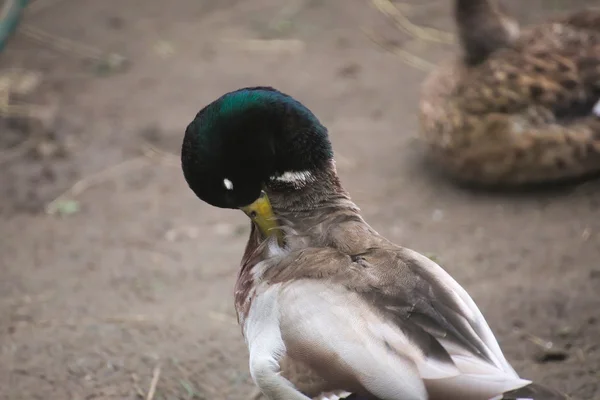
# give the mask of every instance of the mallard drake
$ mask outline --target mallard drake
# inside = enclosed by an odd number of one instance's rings
[[[450,175],[462,182],[486,186],[517,186],[571,180],[600,172],[600,11],[591,9],[556,18],[520,32],[518,23],[493,0],[455,0],[455,17],[462,54],[442,65],[429,76],[423,84],[420,105],[421,136],[426,144],[432,159]]]
[[[562,395],[520,378],[505,358],[489,326],[471,297],[446,271],[426,256],[391,243],[367,224],[338,178],[328,131],[311,111],[295,99],[270,87],[251,87],[229,92],[200,110],[185,132],[181,157],[184,176],[190,188],[202,200],[217,207],[243,210],[253,222],[235,287],[235,308],[249,351],[249,367],[253,380],[269,400],[306,400],[310,398],[336,398],[351,394],[353,399],[406,400],[467,400],[531,398],[537,400],[565,399]]]

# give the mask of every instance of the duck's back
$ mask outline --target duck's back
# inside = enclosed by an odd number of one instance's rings
[[[439,68],[424,83],[420,107],[421,131],[435,161],[460,180],[487,185],[508,185],[547,182],[574,178],[600,171],[600,110],[597,104],[600,99],[600,11],[586,10],[547,22],[527,30],[511,38],[507,32],[504,41],[497,41],[494,48],[487,47],[488,53],[476,53],[474,58],[468,59],[468,51],[475,52],[479,47],[465,45],[470,40],[482,41],[481,37],[463,35],[463,50],[466,55]],[[497,23],[497,30],[506,29],[504,25]]]

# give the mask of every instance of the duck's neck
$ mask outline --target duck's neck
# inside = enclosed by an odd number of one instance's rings
[[[330,160],[324,168],[312,171],[303,171],[287,173],[280,177],[271,181],[267,186],[266,190],[273,207],[277,211],[284,213],[308,212],[333,205],[343,206],[343,204],[351,203],[349,195],[343,188],[337,175],[334,161]],[[351,207],[357,207],[352,203]]]
[[[519,36],[519,27],[517,22],[503,11],[501,4],[496,0],[455,0],[455,17],[458,28],[459,37],[464,53],[464,60],[467,65],[474,66],[484,62],[492,53],[501,48],[510,46]]]
[[[292,184],[290,175],[281,180],[272,182],[266,189],[274,211],[284,232],[288,246],[295,248],[309,246],[331,246],[343,248],[348,251],[355,247],[361,245],[346,238],[353,235],[344,235],[343,232],[354,232],[363,231],[368,235],[360,235],[363,239],[377,234],[365,222],[360,215],[360,210],[352,201],[347,191],[343,188],[337,175],[334,163],[332,159],[327,168],[297,176],[299,180],[296,185]]]

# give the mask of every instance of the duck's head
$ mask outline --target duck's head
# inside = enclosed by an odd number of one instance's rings
[[[293,190],[300,187],[317,171],[327,166],[332,158],[333,153],[326,129],[311,111],[293,98],[270,87],[252,87],[237,90],[224,95],[200,110],[186,130],[182,148],[182,169],[188,185],[201,200],[220,208],[242,209],[254,220],[262,231],[269,228],[267,220],[272,219],[272,211],[265,191],[275,188],[279,190]]]

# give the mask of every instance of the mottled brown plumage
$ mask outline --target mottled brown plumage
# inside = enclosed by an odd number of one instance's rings
[[[461,57],[447,62],[429,76],[423,86],[420,107],[421,135],[427,145],[431,159],[460,181],[488,186],[506,186],[567,180],[600,172],[600,115],[595,115],[593,109],[600,99],[600,10],[586,10],[550,20],[519,33],[515,22],[501,10],[495,0],[456,0],[456,18],[462,51]]]

